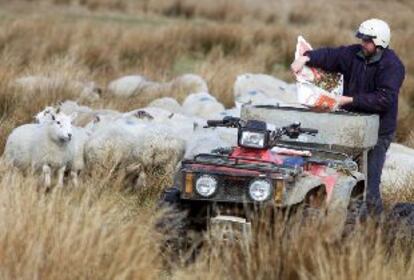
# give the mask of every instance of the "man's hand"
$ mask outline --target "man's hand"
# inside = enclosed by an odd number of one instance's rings
[[[338,98],[337,96],[337,101],[339,106],[341,106],[349,104],[353,102],[353,98],[352,97],[344,96],[339,96]]]
[[[302,70],[304,66],[310,59],[308,56],[301,56],[294,60],[294,61],[291,65],[291,70],[296,74]]]

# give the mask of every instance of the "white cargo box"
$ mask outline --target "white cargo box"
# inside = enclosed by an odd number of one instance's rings
[[[300,122],[302,128],[309,128],[318,129],[319,133],[315,136],[304,135],[296,140],[284,139],[283,140],[299,142],[304,143],[315,144],[347,150],[351,149],[356,150],[366,150],[372,147],[377,143],[379,123],[379,119],[378,115],[374,115],[360,114],[345,112],[319,113],[310,111],[306,109],[288,107],[268,106],[259,106],[243,105],[241,112],[241,118],[247,120],[261,120],[279,127],[286,126],[296,122]]]

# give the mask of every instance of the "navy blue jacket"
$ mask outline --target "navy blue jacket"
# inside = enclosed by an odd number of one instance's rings
[[[309,66],[318,67],[331,72],[338,72],[344,74],[344,95],[353,97],[353,103],[342,108],[355,112],[372,113],[379,114],[380,118],[379,136],[391,135],[395,132],[397,123],[398,103],[398,95],[405,76],[405,67],[392,49],[386,49],[367,60],[363,55],[361,45],[352,45],[335,48],[323,48],[306,52],[306,55],[310,57],[310,61],[306,64]]]

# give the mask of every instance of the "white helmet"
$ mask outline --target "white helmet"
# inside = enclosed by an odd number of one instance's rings
[[[390,29],[388,25],[385,21],[378,19],[373,18],[362,22],[357,31],[356,36],[361,39],[372,39],[376,46],[380,46],[384,48],[387,48],[390,42],[391,34]]]

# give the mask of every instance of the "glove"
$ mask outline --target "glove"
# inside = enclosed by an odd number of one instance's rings
[[[324,95],[320,95],[316,101],[315,103],[312,111],[317,112],[332,112],[338,110],[339,100],[338,98],[334,98],[330,96]]]
[[[291,70],[296,74],[302,70],[304,66],[310,59],[308,56],[299,56],[298,58],[294,60],[294,61],[291,65]]]

